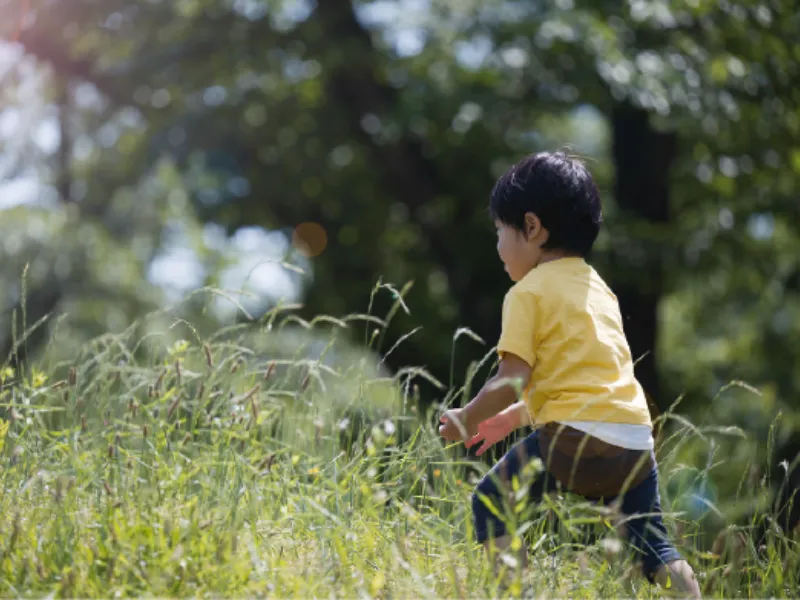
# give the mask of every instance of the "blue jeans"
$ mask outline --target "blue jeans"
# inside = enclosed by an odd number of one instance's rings
[[[642,557],[644,574],[652,583],[654,574],[664,565],[682,558],[668,538],[661,514],[657,469],[654,456],[650,456],[650,472],[643,471],[634,486],[623,492],[620,485],[617,489],[617,494],[621,494],[621,511],[625,517],[625,525],[629,535],[629,540]],[[491,537],[495,538],[506,534],[506,525],[490,508],[490,504],[502,515],[509,490],[508,484],[514,477],[521,478],[523,469],[537,458],[547,464],[540,446],[540,431],[535,431],[509,451],[479,483],[473,495],[472,502],[477,540],[482,544]],[[561,483],[554,474],[546,469],[534,477],[529,492],[529,499],[539,503],[544,494],[555,489]],[[578,473],[578,478],[588,478],[602,479],[605,474],[619,469],[619,459],[602,457],[587,458],[590,465],[588,473]],[[612,502],[620,496],[606,496],[600,498],[585,494],[586,500]],[[603,461],[607,461],[608,469],[603,468]]]

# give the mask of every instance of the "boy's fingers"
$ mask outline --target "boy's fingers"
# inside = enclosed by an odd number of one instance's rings
[[[476,453],[477,456],[479,456],[486,452],[489,448],[496,444],[500,440],[496,439],[490,439],[485,436],[482,439],[484,443]]]
[[[474,436],[472,438],[465,442],[465,446],[466,448],[470,448],[482,440],[485,439],[483,435],[479,432]]]

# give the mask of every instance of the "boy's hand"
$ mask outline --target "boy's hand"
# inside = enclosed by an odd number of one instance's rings
[[[439,433],[445,440],[450,442],[457,441],[462,441],[466,442],[476,434],[474,428],[469,426],[464,409],[460,408],[457,408],[448,410],[440,416],[440,422]]]
[[[514,431],[519,425],[518,420],[512,412],[504,411],[484,421],[478,425],[477,434],[465,443],[466,448],[470,448],[482,441],[483,443],[476,452],[477,457],[483,455],[491,446],[504,439]]]
[[[489,420],[512,406],[518,395],[518,391],[513,382],[517,381],[527,385],[530,379],[531,367],[522,359],[512,353],[505,353],[499,365],[498,372],[465,407],[447,410],[440,418],[441,424],[439,429],[440,435],[448,441],[470,441],[478,432],[477,424]],[[505,430],[509,432],[520,424]],[[524,407],[524,402],[518,405]]]

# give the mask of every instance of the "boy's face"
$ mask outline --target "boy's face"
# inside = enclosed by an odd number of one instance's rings
[[[498,239],[497,247],[498,253],[512,281],[516,282],[520,280],[539,263],[542,253],[541,245],[545,242],[540,238],[547,233],[541,226],[541,222],[531,212],[526,220],[526,233],[503,223],[499,220],[495,221]]]

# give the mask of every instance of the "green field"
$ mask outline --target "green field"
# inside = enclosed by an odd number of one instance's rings
[[[487,465],[466,459],[460,448],[445,448],[435,434],[435,413],[423,415],[416,409],[414,381],[425,373],[411,370],[388,378],[370,352],[344,344],[346,330],[380,327],[381,320],[363,316],[306,324],[276,309],[257,326],[234,327],[205,338],[180,321],[159,331],[165,315],[66,352],[54,336],[53,349],[34,367],[4,371],[0,433],[0,524],[0,574],[3,596],[182,596],[193,595],[294,597],[487,597],[499,593],[481,551],[471,540],[469,498],[474,480]],[[744,461],[751,443],[735,429],[700,430],[674,419],[661,449],[665,509],[677,541],[698,572],[706,594],[721,597],[793,596],[798,586],[798,546],[773,529],[759,548],[749,531],[768,514],[761,484],[753,484]],[[505,594],[587,597],[658,597],[662,591],[647,585],[600,510],[568,498],[557,498],[545,509],[528,508],[514,518],[533,547],[530,569]],[[687,501],[691,488],[720,468],[736,480],[698,508]],[[442,391],[445,402],[459,399],[463,390]],[[735,522],[741,527],[729,529],[713,547],[717,533]],[[692,510],[701,510],[702,522],[691,519]]]

